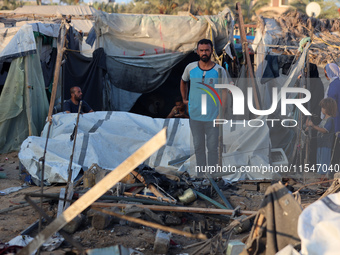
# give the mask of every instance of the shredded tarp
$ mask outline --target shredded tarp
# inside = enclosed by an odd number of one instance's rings
[[[0,97],[0,154],[19,149],[22,142],[28,136],[30,131],[32,135],[39,135],[43,128],[48,110],[48,102],[45,91],[45,86],[39,56],[37,53],[23,57],[17,58],[12,61],[6,81]],[[28,74],[26,81],[25,74]]]
[[[167,126],[167,144],[144,162],[151,167],[170,167],[167,162],[189,156],[193,153],[189,123],[188,119],[157,119],[125,112],[94,112],[80,115],[78,131],[72,166],[72,181],[76,178],[81,169],[86,170],[94,163],[105,169],[112,170],[120,164],[161,129]],[[231,128],[224,124],[224,142],[227,151],[223,155],[223,164],[236,166],[247,165],[269,165],[270,140],[267,127],[259,128],[244,128],[240,125]],[[60,113],[54,115],[49,138],[45,163],[45,181],[52,183],[56,182],[63,183],[67,181],[68,177],[67,171],[73,143],[70,139],[76,120],[77,114],[68,114]],[[19,156],[21,162],[33,177],[39,179],[40,173],[39,159],[43,154],[46,138],[45,138],[47,127],[46,125],[42,137],[28,137],[22,144]],[[267,178],[269,174],[265,174],[262,179]],[[247,177],[253,178],[249,172]],[[259,174],[254,177],[259,179]],[[250,150],[249,145],[253,145]]]

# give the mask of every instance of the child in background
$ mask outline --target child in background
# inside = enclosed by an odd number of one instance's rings
[[[332,148],[334,140],[334,132],[335,128],[334,119],[337,113],[337,104],[335,100],[329,97],[321,100],[320,104],[322,112],[325,116],[318,126],[313,124],[312,120],[308,122],[308,126],[309,126],[318,131],[317,136],[317,165],[318,173],[323,174],[327,174],[328,170],[330,166]]]
[[[183,97],[177,97],[175,101],[175,105],[167,117],[168,118],[189,118],[189,114],[188,116],[186,109],[186,105],[183,103],[182,98]]]

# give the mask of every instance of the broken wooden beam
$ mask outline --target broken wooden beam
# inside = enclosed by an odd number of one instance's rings
[[[234,210],[225,209],[205,208],[192,207],[172,206],[165,206],[149,205],[145,205],[135,204],[134,206],[145,208],[156,211],[162,211],[181,212],[194,213],[211,214],[233,215]],[[131,205],[131,204],[109,203],[102,203],[96,202],[92,204],[91,208],[102,207],[111,207],[116,206],[114,207],[124,208],[129,205]],[[258,212],[254,211],[248,211],[242,210],[241,209],[240,214],[247,215],[252,215]]]
[[[159,224],[128,216],[119,214],[111,211],[101,209],[97,208],[93,208],[93,209],[103,213],[105,213],[119,218],[143,225],[154,228],[159,229],[163,231],[170,232],[175,234],[184,236],[192,238],[198,238],[204,240],[208,239],[207,238],[204,234],[201,233],[197,234],[192,234],[188,232],[183,231],[165,226]]]
[[[166,143],[166,129],[163,129],[140,148],[123,162],[119,166],[106,176],[98,183],[63,212],[63,214],[57,218],[36,236],[33,241],[29,243],[26,247],[19,251],[18,255],[32,254],[37,249],[50,237],[56,232],[61,229],[69,222],[88,207],[129,173],[134,169],[142,162],[148,158],[161,147]]]
[[[147,188],[158,198],[162,201],[165,201],[171,203],[176,203],[176,201],[172,199],[165,197],[165,195],[161,192],[152,184],[147,184],[145,181],[144,177],[142,175],[135,171],[132,171],[132,173],[138,180],[144,184],[146,188]]]

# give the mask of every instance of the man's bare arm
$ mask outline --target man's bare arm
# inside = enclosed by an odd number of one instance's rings
[[[184,104],[188,105],[188,82],[186,82],[181,79],[180,86],[180,90],[182,98]]]

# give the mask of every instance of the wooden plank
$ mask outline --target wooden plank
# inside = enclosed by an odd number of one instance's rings
[[[120,218],[126,220],[143,225],[157,229],[159,229],[163,231],[170,232],[175,234],[184,236],[192,238],[197,238],[205,240],[208,238],[203,234],[202,233],[196,234],[191,234],[191,233],[172,228],[155,223],[146,221],[144,220],[128,216],[119,214],[114,212],[96,208],[93,208],[93,209],[98,211],[104,213]]]
[[[48,120],[51,124],[52,119],[52,115],[57,91],[58,82],[60,73],[60,69],[63,56],[65,50],[64,47],[66,40],[66,36],[68,29],[69,25],[63,20],[63,22],[60,27],[58,40],[57,49],[57,56],[55,69],[53,83],[52,91],[50,101],[48,116]]]
[[[163,194],[152,184],[147,185],[143,176],[137,172],[136,171],[132,171],[132,174],[148,188],[154,195],[160,199],[162,200],[160,201],[165,201],[170,203],[177,202],[173,200],[168,198]]]
[[[166,130],[163,129],[128,158],[109,174],[102,179],[102,180],[65,210],[62,215],[57,218],[34,238],[34,240],[21,250],[18,254],[21,255],[32,254],[37,249],[51,236],[62,228],[69,222],[104,194],[129,173],[166,143]]]
[[[260,111],[260,105],[256,87],[253,70],[250,57],[249,55],[248,42],[246,38],[246,34],[244,28],[244,24],[241,6],[240,2],[236,3],[236,9],[238,12],[239,16],[238,21],[239,19],[239,23],[240,35],[244,53],[246,57],[247,66],[247,70],[250,78],[253,90],[253,95],[256,109]]]
[[[205,208],[190,207],[174,206],[167,206],[147,205],[135,204],[133,205],[142,208],[147,208],[151,210],[158,211],[162,211],[181,212],[196,213],[211,214],[233,215],[234,210],[225,209]],[[129,205],[131,206],[131,204],[111,203],[104,203],[96,202],[92,204],[91,208],[100,207],[115,207],[124,208]],[[255,211],[246,211],[242,210],[240,214],[247,215],[251,215],[258,212]]]

